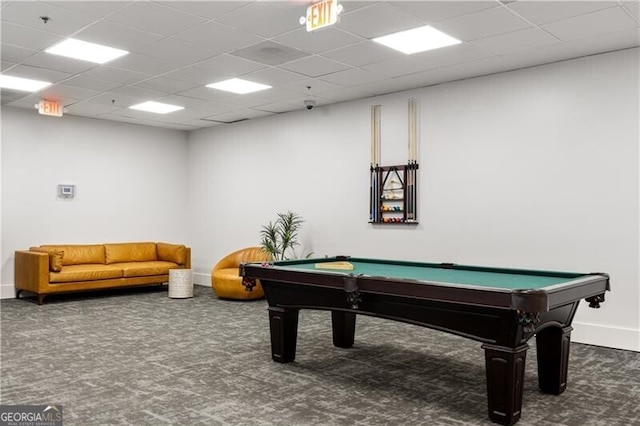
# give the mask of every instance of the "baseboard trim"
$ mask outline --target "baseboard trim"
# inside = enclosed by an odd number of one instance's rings
[[[571,334],[571,341],[573,342],[606,347],[640,352],[640,330],[636,329],[621,328],[588,323],[574,322],[573,327],[574,329]]]
[[[13,284],[0,284],[0,299],[10,299],[15,298],[15,289]]]
[[[195,273],[194,271],[193,276],[194,284],[202,286],[205,286],[210,287],[211,285],[211,276],[210,274],[202,273]]]

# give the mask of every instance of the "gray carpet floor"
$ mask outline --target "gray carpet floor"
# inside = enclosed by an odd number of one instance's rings
[[[477,342],[420,327],[369,317],[358,316],[355,348],[338,349],[332,346],[330,312],[302,311],[300,315],[296,362],[282,365],[271,361],[266,301],[241,302],[217,300],[209,288],[196,286],[194,299],[168,299],[166,288],[52,297],[42,307],[25,300],[1,300],[0,404],[62,404],[65,425],[488,425],[483,351]],[[611,426],[640,425],[640,353],[576,344],[571,346],[568,389],[560,396],[544,395],[538,391],[534,340],[528,354],[522,418],[518,425]]]

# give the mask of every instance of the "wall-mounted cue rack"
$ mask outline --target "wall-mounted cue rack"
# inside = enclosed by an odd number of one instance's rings
[[[417,112],[415,100],[410,98],[409,103],[408,126],[409,130],[408,153],[408,161],[407,165],[384,166],[379,165],[381,145],[380,132],[380,105],[372,106],[372,133],[370,177],[370,216],[369,223],[376,224],[418,224],[417,211],[418,192],[417,188],[418,176],[417,149]]]

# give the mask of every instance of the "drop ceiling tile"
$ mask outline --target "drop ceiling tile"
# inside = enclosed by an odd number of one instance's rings
[[[256,44],[264,39],[261,37],[230,26],[215,22],[208,22],[193,27],[174,36],[176,39],[200,46],[205,46],[210,49],[216,54],[229,52],[249,45]]]
[[[474,13],[446,20],[433,25],[436,28],[462,41],[469,41],[490,36],[514,31],[532,26],[507,9],[502,7],[495,7],[497,8],[487,9]]]
[[[137,97],[124,95],[119,93],[107,92],[99,95],[91,99],[91,102],[102,104],[111,105],[118,108],[125,109],[132,105],[143,102],[149,100]]]
[[[520,51],[513,52],[503,56],[502,58],[512,64],[514,68],[519,68],[535,66],[569,59],[581,57],[607,51],[618,50],[625,47],[629,48],[636,47],[640,44],[640,35],[636,29],[629,29],[617,32],[606,37],[598,36],[594,36],[565,43]]]
[[[310,54],[301,50],[280,44],[270,40],[268,40],[241,49],[230,52],[231,55],[247,59],[267,65],[277,65],[305,57],[310,55]]]
[[[146,31],[166,36],[170,36],[193,27],[201,23],[206,22],[204,18],[181,12],[175,9],[167,7],[157,3],[142,1],[138,1],[106,17],[108,21],[115,22]]]
[[[237,95],[229,102],[233,106],[248,108],[250,108],[270,102],[286,100],[298,97],[301,95],[293,90],[289,90],[285,88],[274,88],[266,90],[243,95]]]
[[[200,108],[205,108],[211,104],[210,102],[200,99],[193,98],[179,95],[170,95],[156,99],[157,102],[159,102],[182,106],[188,108],[196,110]]]
[[[16,63],[20,62],[33,55],[37,52],[36,50],[15,46],[10,44],[2,43],[0,49],[2,61],[8,61]]]
[[[86,41],[104,45],[133,52],[142,47],[163,39],[161,35],[156,34],[111,22],[99,21],[74,35],[75,38]]]
[[[636,18],[636,20],[640,18],[640,2],[636,0],[630,1],[625,0],[621,2],[625,8],[632,16]]]
[[[204,103],[189,106],[189,108],[199,113],[199,118],[205,117],[210,115],[223,113],[231,111],[238,107],[234,104],[231,104],[230,99],[234,98],[227,98],[225,99],[219,99],[215,101],[206,101],[200,100]]]
[[[320,95],[326,92],[340,89],[343,86],[318,78],[307,79],[284,85],[282,87],[306,96],[311,97]]]
[[[176,93],[177,95],[195,98],[208,101],[217,101],[222,99],[234,97],[233,93],[223,91],[209,88],[204,86],[200,86],[192,89]]]
[[[367,40],[350,46],[324,53],[322,56],[326,57],[354,66],[360,66],[382,61],[403,55],[403,53],[371,41]]]
[[[103,65],[84,72],[82,75],[86,77],[109,81],[117,82],[123,84],[130,84],[149,78],[147,74],[140,73]]]
[[[24,65],[19,65],[11,69],[10,75],[18,77],[33,79],[37,80],[46,81],[53,83],[61,81],[71,76],[71,74],[59,71],[45,69],[36,67],[32,67]]]
[[[471,44],[464,43],[462,44],[454,45],[419,53],[413,55],[417,59],[429,66],[424,69],[430,68],[441,67],[477,60],[491,56],[491,54],[482,49]]]
[[[508,4],[508,8],[516,12],[524,18],[538,25],[554,22],[603,9],[608,8],[616,4],[609,1],[521,1]]]
[[[506,60],[501,58],[486,58],[462,64],[458,64],[434,70],[432,75],[426,75],[425,85],[439,83],[444,76],[452,81],[470,78],[478,76],[489,75],[502,72],[509,71],[514,69],[513,64]],[[439,71],[440,77],[437,76]],[[434,77],[436,81],[433,81]]]
[[[133,87],[139,87],[166,93],[175,93],[194,88],[201,85],[195,83],[164,77],[156,77],[133,85]]]
[[[371,5],[371,0],[344,0],[339,2],[343,7],[345,13],[346,12],[352,12],[361,8],[366,7]],[[306,8],[302,10],[306,12]]]
[[[421,19],[427,23],[433,23],[459,16],[468,14],[482,10],[497,7],[498,3],[495,1],[393,1],[393,6],[397,7]]]
[[[626,13],[620,7],[615,7],[575,17],[542,26],[545,30],[565,41],[570,41],[597,35],[605,34],[632,28],[638,28],[638,24]]]
[[[149,56],[133,53],[129,54],[109,62],[110,66],[136,72],[149,74],[149,75],[166,72],[174,69],[180,67],[180,64],[174,64],[170,62],[170,58],[166,60],[163,60]]]
[[[39,2],[11,2],[2,9],[2,19],[3,23],[8,22],[29,27],[33,29],[66,36],[70,35],[89,24],[94,20],[94,18],[66,9],[54,6],[50,4]],[[46,24],[39,17],[46,16],[50,18]]]
[[[316,77],[327,74],[348,69],[348,65],[337,62],[330,59],[317,56],[312,56],[281,65],[282,68],[311,77]]]
[[[380,74],[368,71],[358,68],[353,68],[347,70],[334,73],[320,77],[322,80],[348,87],[380,80],[387,78]]]
[[[242,109],[232,112],[214,115],[206,117],[205,118],[209,120],[222,122],[227,123],[231,123],[246,120],[250,118],[254,118],[268,115],[272,115],[270,112],[251,109]]]
[[[299,18],[301,14],[291,10],[278,6],[278,2],[254,2],[248,5],[230,12],[217,18],[216,21],[250,32],[261,35],[265,37],[271,37],[291,31],[299,27]]]
[[[167,38],[141,48],[137,49],[136,53],[150,56],[170,62],[175,65],[184,66],[210,58],[215,55],[214,49],[197,46],[169,38]]]
[[[92,102],[78,102],[71,105],[65,106],[65,113],[73,115],[91,117],[97,115],[109,113],[114,111],[119,108],[111,105]]]
[[[94,0],[88,1],[68,1],[53,0],[45,2],[54,6],[66,9],[69,9],[82,14],[97,17],[102,17],[132,3],[132,1],[124,1],[120,0],[116,1],[98,1]]]
[[[303,75],[273,67],[270,67],[244,75],[242,77],[255,82],[269,85],[273,87],[280,86],[302,80],[307,79],[307,77]]]
[[[128,87],[123,87],[112,90],[109,92],[118,95],[124,95],[132,97],[139,98],[147,100],[154,100],[158,98],[166,96],[167,94],[171,94],[171,92],[163,92],[155,90],[147,89],[142,87],[134,86],[126,86]]]
[[[188,13],[209,19],[215,18],[231,11],[242,7],[249,3],[248,1],[221,1],[217,0],[215,1],[157,1],[162,5]]]
[[[25,65],[60,71],[74,74],[89,70],[98,66],[99,65],[91,62],[78,60],[56,55],[48,54],[50,53],[41,52],[32,56],[23,62]]]
[[[410,74],[434,68],[434,65],[422,61],[413,56],[407,56],[405,55],[385,61],[367,65],[362,67],[364,69],[371,72],[384,75],[388,77],[397,77],[403,75]]]
[[[1,64],[1,69],[3,72],[15,66],[16,66],[16,64],[11,62],[2,61]]]
[[[173,71],[163,74],[163,77],[186,81],[195,83],[204,86],[212,82],[211,72],[208,70],[195,65],[186,67]]]
[[[121,84],[117,82],[100,80],[89,78],[82,76],[76,76],[71,78],[64,81],[64,85],[67,86],[78,87],[98,91],[106,91],[111,90],[117,87],[121,86]]]
[[[337,90],[333,90],[323,93],[321,97],[331,101],[327,103],[348,101],[350,100],[366,98],[370,96],[370,93],[366,92],[367,91],[346,87],[344,87]]]
[[[535,47],[550,45],[560,43],[560,40],[537,28],[532,28],[526,29],[480,39],[472,42],[473,45],[497,55],[502,55],[519,50],[523,50]]]
[[[318,31],[307,32],[305,28],[301,28],[275,38],[274,40],[278,42],[307,52],[316,53],[320,53],[361,42],[364,38],[343,31],[336,26],[332,26]]]
[[[350,13],[346,12],[341,14],[339,28],[356,34],[365,38],[372,38],[389,34],[396,32],[421,26],[425,24],[424,21],[402,10],[397,8],[386,2],[373,2],[370,6],[362,8]]]
[[[62,36],[42,31],[34,30],[27,27],[6,22],[2,22],[0,26],[2,43],[5,43],[26,48],[37,50],[45,49],[64,39]]]
[[[418,88],[425,87],[439,83],[445,75],[445,72],[440,68],[423,71],[395,78],[388,82],[389,86],[387,86],[387,82],[382,86],[392,87],[396,90],[406,90],[412,88]],[[359,90],[366,86],[358,86]]]
[[[42,97],[51,100],[67,101],[71,99],[78,100],[90,98],[99,94],[100,92],[96,90],[93,90],[76,87],[62,85],[58,84],[46,88],[39,92]]]
[[[408,84],[404,81],[400,79],[389,79],[382,84],[379,82],[375,82],[367,83],[360,85],[356,86],[355,89],[369,93],[371,96],[376,95],[382,95],[407,90]]]
[[[268,103],[260,106],[256,108],[264,111],[275,113],[282,113],[302,109],[303,106],[298,103],[290,102],[271,102],[273,103]]]
[[[211,83],[228,78],[238,77],[247,73],[256,71],[265,67],[265,65],[252,61],[227,54],[223,54],[202,62],[198,63],[198,67],[204,69],[209,73],[210,79],[207,83]]]

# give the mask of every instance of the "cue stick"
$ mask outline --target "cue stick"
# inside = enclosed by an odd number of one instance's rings
[[[370,222],[374,220],[374,171],[375,155],[374,151],[375,151],[374,113],[374,105],[371,108],[371,138],[370,147],[371,151],[370,166]]]
[[[415,99],[409,99],[408,106],[408,156],[409,158],[407,168],[407,206],[406,219],[413,219],[414,215],[413,213],[414,207],[414,182],[413,167],[412,167],[414,155],[415,127]]]
[[[372,186],[372,222],[378,222],[380,214],[379,210],[380,206],[379,176],[378,172],[379,168],[380,142],[380,105],[374,105],[372,108],[372,178],[373,181]]]

